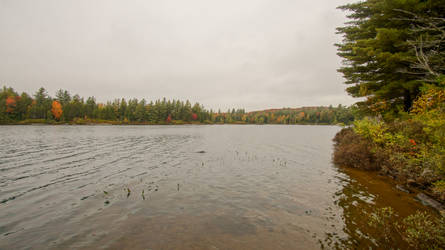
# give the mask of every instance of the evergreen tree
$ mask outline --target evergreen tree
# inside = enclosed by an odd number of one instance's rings
[[[48,117],[48,112],[50,115],[51,104],[52,102],[50,97],[49,99],[47,92],[42,86],[36,93],[34,96],[34,102],[31,108],[30,112],[30,116],[31,118],[40,119],[47,119]]]
[[[59,89],[56,93],[56,100],[57,100],[63,105],[67,104],[71,101],[71,97],[68,91],[66,90]]]
[[[85,105],[85,115],[89,118],[93,118],[93,119],[97,118],[97,111],[96,113],[97,107],[96,102],[94,97],[89,97],[86,102]]]
[[[344,65],[339,70],[346,79],[346,84],[353,85],[347,88],[347,92],[355,97],[367,97],[367,101],[359,104],[370,110],[380,109],[391,112],[397,112],[402,106],[405,111],[409,110],[414,99],[418,96],[421,83],[420,79],[424,78],[426,72],[412,67],[413,62],[417,60],[411,41],[417,39],[417,34],[412,33],[412,13],[421,16],[425,15],[439,17],[444,17],[445,0],[367,0],[362,2],[342,6],[338,8],[352,12],[348,16],[350,20],[345,27],[338,28],[338,33],[343,34],[344,40],[338,45],[338,55],[344,59]]]
[[[137,105],[135,111],[135,120],[139,122],[147,121],[146,120],[146,103],[145,99],[142,99]]]

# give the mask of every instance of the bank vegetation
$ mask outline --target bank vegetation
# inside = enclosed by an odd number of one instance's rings
[[[345,78],[348,85],[347,92],[354,97],[361,97],[362,101],[356,104],[364,118],[356,120],[352,125],[341,130],[334,138],[335,147],[333,160],[337,165],[371,171],[378,171],[395,179],[404,186],[403,190],[418,190],[443,204],[445,199],[445,0],[367,0],[338,7],[347,12],[349,20],[344,26],[337,29],[339,34],[343,34],[343,41],[337,45],[339,56],[343,58],[343,65],[339,70]],[[392,218],[397,216],[391,208],[376,208],[375,212],[369,215],[370,221],[383,235],[377,244],[381,247],[390,246],[391,239],[388,235],[397,235],[403,239],[414,249],[443,249],[445,245],[445,231],[443,219],[418,212],[395,224]]]

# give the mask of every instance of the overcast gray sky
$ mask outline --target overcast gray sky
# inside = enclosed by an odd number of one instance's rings
[[[344,92],[343,78],[335,70],[341,65],[334,44],[342,38],[335,34],[335,27],[342,25],[346,20],[343,12],[335,8],[353,0],[151,0],[0,0],[0,85],[10,86],[21,92],[33,93],[42,85],[53,97],[56,90],[61,88],[85,97],[94,95],[99,102],[120,97],[133,97],[151,100],[164,97],[200,102],[208,108],[244,108],[249,111],[270,108],[293,107],[314,105],[349,104],[356,102]]]

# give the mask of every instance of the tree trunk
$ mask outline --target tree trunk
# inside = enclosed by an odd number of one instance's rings
[[[404,111],[407,112],[411,109],[412,103],[412,99],[410,91],[406,90],[404,92]]]

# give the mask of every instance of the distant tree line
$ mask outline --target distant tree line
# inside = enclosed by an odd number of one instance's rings
[[[347,107],[340,105],[336,107],[307,107],[295,109],[286,108],[251,112],[247,112],[243,109],[234,109],[224,112],[205,109],[203,105],[196,103],[192,105],[190,101],[170,100],[164,99],[148,102],[144,99],[140,100],[136,99],[125,100],[124,98],[99,104],[94,97],[88,97],[86,100],[78,95],[72,95],[66,90],[57,91],[55,97],[50,97],[45,89],[41,88],[32,96],[24,92],[19,95],[13,88],[3,87],[0,91],[0,123],[4,124],[37,123],[98,123],[107,122],[117,124],[148,124],[217,123],[284,124],[299,124],[303,123],[314,124],[335,124],[340,123],[349,124],[354,120],[353,107]]]
[[[230,118],[235,120],[233,121],[255,124],[336,124],[340,123],[344,124],[348,124],[354,121],[354,114],[355,110],[354,107],[348,107],[339,105],[336,107],[331,106],[327,107],[320,106],[316,107],[288,108],[259,111],[250,112],[246,114],[240,114],[232,111]],[[228,121],[232,123],[232,120]]]

